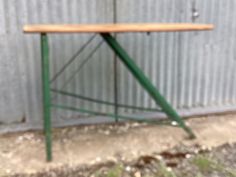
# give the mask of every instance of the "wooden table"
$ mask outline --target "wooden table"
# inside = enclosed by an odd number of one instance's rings
[[[126,33],[143,32],[147,33],[152,32],[166,32],[189,31],[197,31],[212,30],[214,25],[204,24],[164,24],[146,23],[142,24],[76,24],[44,25],[28,25],[24,26],[24,33],[39,33],[41,36],[42,77],[43,102],[44,118],[44,125],[46,148],[46,153],[47,161],[52,161],[52,153],[51,130],[51,108],[53,107],[63,109],[67,109],[75,111],[90,113],[95,114],[100,114],[86,110],[67,106],[63,105],[51,104],[50,87],[50,79],[49,72],[50,74],[49,59],[49,53],[48,38],[47,33],[99,33],[105,41],[138,81],[160,107],[165,114],[172,120],[177,122],[179,126],[183,128],[193,139],[195,136],[191,129],[187,126],[178,114],[166,100],[159,92],[151,82],[144,74],[142,70],[141,70],[113,36],[109,33]],[[66,95],[72,95],[76,97],[76,94],[67,93],[62,91],[57,92]],[[114,115],[115,117],[124,118],[124,116]],[[112,116],[112,114],[107,114],[108,116]]]

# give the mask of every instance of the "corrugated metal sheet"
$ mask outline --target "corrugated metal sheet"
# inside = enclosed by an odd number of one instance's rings
[[[119,0],[115,1],[109,0],[98,1],[94,0],[6,0],[0,0],[0,85],[0,123],[9,124],[24,122],[34,125],[42,121],[41,100],[40,51],[39,44],[39,36],[21,33],[23,24],[48,23],[93,23],[128,22],[190,22],[213,23],[217,28],[212,32],[204,32],[141,34],[119,34],[117,38],[137,63],[151,79],[161,92],[179,111],[184,110],[197,110],[202,109],[211,111],[215,109],[225,110],[229,107],[236,107],[236,57],[235,53],[236,25],[234,21],[236,4],[236,0],[193,0],[189,1],[183,0]],[[85,66],[73,79],[71,83],[65,87],[65,90],[108,101],[114,101],[113,61],[114,56],[105,44],[102,44]],[[50,35],[51,57],[52,76],[59,71],[62,66],[90,39],[92,35],[74,35]],[[118,96],[119,102],[139,106],[156,107],[156,105],[127,71],[118,60],[118,69],[119,91]],[[60,89],[82,62],[99,43],[101,39],[97,36],[89,46],[67,70],[53,83],[53,87]],[[56,96],[55,101],[70,105],[113,113],[113,108],[76,100],[61,96]],[[55,122],[64,125],[78,117],[74,112],[56,111],[53,117]],[[93,118],[85,118],[81,123],[94,122]],[[129,110],[120,109],[120,113],[134,113]]]
[[[0,43],[1,47],[0,61],[1,59],[1,74],[0,81],[1,85],[0,92],[1,97],[0,102],[0,121],[4,123],[14,123],[18,121],[23,121],[22,118],[26,117],[27,122],[37,123],[42,120],[41,89],[41,78],[40,69],[41,65],[40,58],[39,35],[22,34],[22,28],[24,24],[51,23],[107,23],[113,21],[113,3],[109,0],[100,1],[92,0],[44,0],[40,1],[34,0],[10,0],[8,1],[0,0],[0,5],[1,11],[0,13],[1,39]],[[64,90],[71,91],[96,98],[105,99],[109,101],[113,100],[113,59],[113,55],[104,44],[93,54],[92,57],[80,72],[75,75],[70,83],[65,86]],[[76,53],[79,48],[91,38],[91,35],[50,35],[50,50],[51,58],[52,76]],[[54,88],[60,89],[73,71],[77,69],[80,64],[98,44],[101,39],[97,37],[90,44],[63,74],[57,79],[53,85]],[[55,101],[65,103],[70,105],[87,108],[88,107],[93,110],[113,111],[113,108],[85,102],[74,101],[74,99],[58,96]],[[56,121],[67,121],[62,119],[76,115],[74,113],[61,111],[57,111],[54,117]]]
[[[213,32],[164,33],[154,34],[147,35],[145,34],[133,34],[119,35],[119,39],[122,43],[124,47],[128,49],[129,53],[144,70],[147,75],[151,78],[160,91],[178,110],[200,108],[208,109],[214,107],[234,106],[236,101],[235,90],[235,76],[236,72],[235,51],[235,45],[234,40],[236,36],[235,24],[232,20],[235,16],[236,1],[231,0],[227,1],[203,0],[188,1],[182,0],[148,0],[144,1],[140,0],[129,0],[131,1],[119,0],[117,6],[117,22],[184,22],[211,23],[215,24],[216,28]],[[127,102],[138,105],[155,107],[155,105],[143,90],[121,64],[120,67],[120,84],[119,93],[120,102]],[[198,13],[199,17],[193,18],[194,14]],[[122,110],[124,113],[128,110]]]

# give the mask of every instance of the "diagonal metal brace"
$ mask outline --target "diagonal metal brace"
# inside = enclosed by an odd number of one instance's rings
[[[122,61],[133,75],[143,87],[155,101],[157,105],[158,105],[162,108],[163,112],[167,114],[168,117],[172,120],[176,121],[179,125],[181,127],[189,134],[190,138],[195,138],[195,136],[191,129],[186,125],[182,119],[166,100],[159,92],[151,82],[144,74],[143,72],[130,57],[126,52],[120,45],[116,40],[114,37],[113,37],[108,33],[100,33],[100,34],[106,42],[117,55]]]

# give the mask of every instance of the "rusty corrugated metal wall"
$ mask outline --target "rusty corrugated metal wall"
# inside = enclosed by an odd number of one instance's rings
[[[236,58],[235,54],[236,24],[234,20],[235,16],[236,1],[232,0],[223,1],[219,0],[138,0],[105,0],[101,1],[91,0],[6,0],[0,0],[0,116],[1,130],[13,130],[40,127],[42,121],[40,60],[39,35],[26,35],[21,32],[23,24],[48,23],[102,23],[125,22],[180,22],[213,23],[217,28],[212,32],[204,32],[141,34],[118,34],[117,38],[139,65],[171,103],[184,115],[189,115],[236,110]],[[105,43],[101,45],[81,71],[73,77],[72,82],[66,86],[65,90],[104,100],[114,101],[114,56]],[[50,35],[52,76],[90,39],[92,34],[74,35]],[[118,81],[118,102],[141,106],[155,107],[154,103],[117,59],[118,63],[117,73]],[[110,120],[102,117],[96,118],[63,111],[53,111],[54,125],[62,125],[100,122]],[[71,75],[100,43],[101,39],[98,35],[89,46],[67,70],[53,84],[53,88],[61,88]],[[70,105],[108,112],[113,112],[114,108],[58,96],[54,100]],[[119,113],[135,113],[125,109],[119,109]],[[159,116],[159,113],[151,116]]]

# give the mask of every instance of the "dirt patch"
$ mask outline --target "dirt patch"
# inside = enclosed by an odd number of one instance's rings
[[[176,127],[151,125],[134,123],[127,123],[119,125],[108,125],[86,126],[72,127],[57,129],[53,129],[53,150],[54,158],[52,163],[45,163],[44,142],[42,132],[28,132],[0,135],[0,175],[21,174],[45,174],[45,171],[50,171],[62,169],[65,173],[67,169],[71,169],[77,172],[81,168],[85,169],[100,164],[107,163],[115,165],[119,162],[129,162],[149,154],[160,153],[167,150],[172,149],[177,146],[186,147],[193,147],[197,145],[201,147],[212,148],[227,143],[231,144],[236,141],[236,115],[229,115],[225,116],[215,116],[200,118],[196,118],[186,121],[198,136],[197,140],[188,140],[185,132],[181,129]],[[118,172],[121,168],[117,167]]]
[[[125,161],[109,161],[92,165],[83,165],[71,167],[65,165],[61,167],[53,168],[32,174],[20,174],[10,175],[13,177],[55,177],[53,176],[62,177],[184,177],[236,177],[235,163],[236,159],[236,143],[232,144],[225,144],[219,147],[213,149],[202,146],[197,145],[189,147],[183,145],[179,145],[170,150],[159,153],[155,153],[148,155],[144,155],[137,158],[129,162]]]

